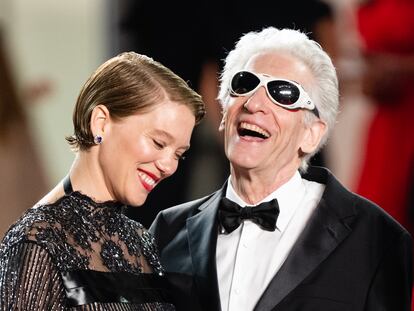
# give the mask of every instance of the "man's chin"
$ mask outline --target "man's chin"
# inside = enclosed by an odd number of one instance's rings
[[[241,158],[229,159],[229,160],[233,167],[234,168],[238,170],[251,170],[257,168],[263,161],[258,160],[257,156],[256,158],[249,158],[239,159]]]

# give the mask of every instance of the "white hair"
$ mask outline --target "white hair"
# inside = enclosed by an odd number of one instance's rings
[[[250,32],[243,35],[237,43],[234,50],[230,51],[225,60],[224,68],[220,78],[220,87],[218,99],[222,106],[223,111],[227,110],[230,97],[229,87],[233,76],[236,72],[243,70],[250,58],[256,54],[265,52],[286,53],[302,61],[310,70],[314,78],[314,82],[308,92],[319,112],[320,117],[327,125],[327,130],[325,134],[322,138],[319,145],[312,154],[307,154],[302,157],[301,169],[306,170],[308,162],[312,155],[319,151],[326,142],[335,123],[338,110],[339,101],[338,80],[335,68],[329,56],[321,47],[318,43],[311,39],[304,33],[298,30],[288,29],[278,29],[273,27],[269,27],[257,32]],[[312,112],[306,111],[304,121],[309,124],[315,117]]]

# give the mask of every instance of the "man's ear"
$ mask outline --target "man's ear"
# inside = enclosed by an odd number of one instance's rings
[[[95,107],[92,111],[90,123],[91,131],[94,136],[99,135],[99,136],[103,136],[106,128],[110,120],[110,115],[109,111],[105,105],[100,104],[100,105],[95,106]]]
[[[304,137],[302,143],[300,147],[301,152],[308,154],[314,152],[315,150],[318,146],[321,140],[327,129],[327,124],[321,120],[319,119],[314,121],[313,121],[311,125],[310,126],[306,128]]]
[[[219,131],[223,131],[225,127],[225,122],[227,110],[224,110],[223,112],[223,116],[218,129]]]

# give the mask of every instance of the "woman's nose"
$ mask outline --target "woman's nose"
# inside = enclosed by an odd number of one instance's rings
[[[168,155],[166,156],[161,158],[156,161],[156,165],[164,177],[167,177],[173,174],[176,170],[178,165],[178,161],[174,156]]]

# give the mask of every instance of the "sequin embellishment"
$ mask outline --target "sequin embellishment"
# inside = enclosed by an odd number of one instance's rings
[[[28,210],[22,217],[7,233],[0,248],[1,253],[21,241],[32,241],[44,247],[55,260],[59,271],[82,270],[87,269],[118,272],[123,271],[138,274],[144,272],[141,260],[146,260],[149,265],[155,273],[162,275],[163,271],[159,259],[154,239],[144,228],[141,224],[128,218],[124,213],[125,207],[121,204],[113,201],[101,203],[97,203],[87,196],[78,192],[74,192],[69,195],[63,197],[53,204],[39,206]]]

